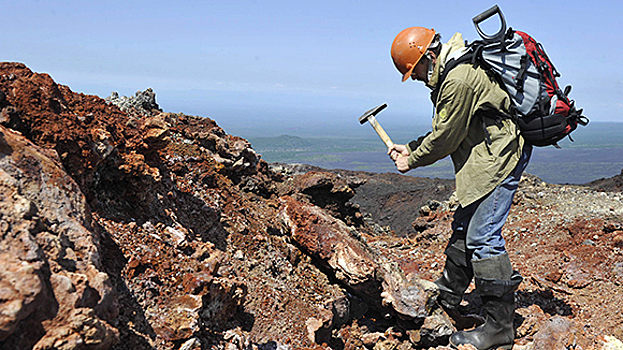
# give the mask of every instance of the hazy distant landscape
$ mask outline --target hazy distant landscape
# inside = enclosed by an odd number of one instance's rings
[[[374,172],[396,172],[392,162],[386,155],[386,148],[369,126],[364,125],[359,129],[345,130],[343,135],[338,136],[321,134],[284,134],[276,136],[252,136],[246,137],[252,144],[253,148],[261,154],[263,158],[269,162],[302,163],[323,167]],[[588,127],[580,129],[573,133],[574,143],[567,139],[560,142],[561,149],[552,147],[536,148],[527,172],[538,176],[548,183],[559,183],[580,184],[620,174],[623,167],[623,123],[590,123]],[[431,166],[410,171],[407,175],[427,177],[453,178],[452,162],[447,158]],[[387,128],[395,143],[405,143],[428,130],[423,126],[410,132],[402,130]],[[260,130],[255,130],[254,135],[262,134]]]

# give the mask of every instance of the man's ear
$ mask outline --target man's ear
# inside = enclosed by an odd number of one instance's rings
[[[433,62],[434,65],[436,62],[437,57],[435,52],[433,51],[429,51],[429,56],[430,58]]]

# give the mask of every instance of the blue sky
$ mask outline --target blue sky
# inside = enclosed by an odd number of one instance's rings
[[[379,117],[389,130],[430,123],[432,109],[427,90],[421,83],[410,81],[402,84],[389,55],[391,44],[396,34],[406,27],[417,26],[434,27],[446,41],[458,30],[468,40],[478,39],[470,19],[497,2],[489,1],[368,1],[364,0],[300,1],[91,1],[1,0],[3,16],[0,26],[0,60],[23,62],[34,71],[50,74],[58,83],[67,85],[74,91],[106,97],[114,90],[125,96],[150,87],[157,93],[157,102],[167,111],[212,117],[229,132],[240,135],[323,132],[339,134],[358,125],[357,119],[365,110],[385,102],[390,106]],[[574,85],[572,96],[592,121],[623,121],[623,4],[619,1],[498,1],[510,26],[528,32],[541,42],[561,73],[560,85]]]

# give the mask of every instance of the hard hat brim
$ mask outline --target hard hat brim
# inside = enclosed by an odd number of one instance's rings
[[[418,59],[418,62],[417,62],[404,74],[402,78],[402,82],[404,82],[409,79],[410,75],[411,77],[412,72],[419,61]]]

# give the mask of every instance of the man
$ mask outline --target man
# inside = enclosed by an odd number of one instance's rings
[[[510,117],[510,97],[490,75],[478,65],[461,64],[446,72],[444,70],[446,63],[463,52],[465,46],[461,33],[456,33],[447,43],[441,44],[439,35],[432,29],[413,27],[400,32],[393,42],[391,53],[395,65],[403,76],[403,82],[410,78],[424,82],[432,91],[431,97],[436,111],[430,133],[406,145],[394,145],[387,150],[400,172],[431,164],[450,155],[455,169],[456,192],[460,205],[454,215],[452,236],[446,249],[446,263],[442,276],[435,282],[441,291],[437,301],[450,315],[458,315],[457,309],[471,281],[475,277],[476,288],[483,301],[482,313],[486,323],[469,331],[458,331],[451,336],[450,345],[472,344],[478,349],[512,348],[514,341],[513,317],[515,308],[514,294],[522,280],[521,275],[512,269],[501,231],[507,217],[522,173],[530,158],[532,147],[524,142],[514,121]]]

